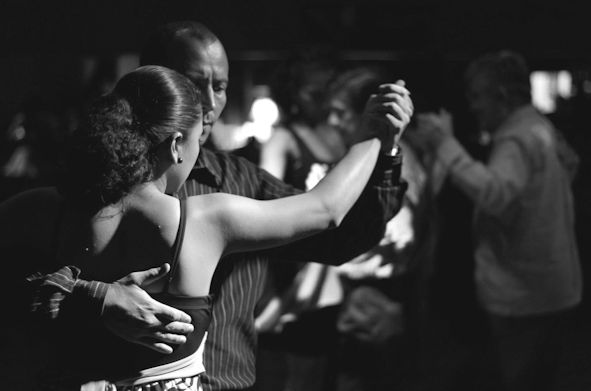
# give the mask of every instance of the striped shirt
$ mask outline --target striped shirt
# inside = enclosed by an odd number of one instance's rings
[[[255,379],[256,333],[254,327],[254,311],[263,289],[269,259],[276,259],[300,261],[305,260],[336,264],[341,263],[373,247],[382,237],[386,222],[398,211],[406,186],[399,182],[401,157],[381,156],[368,186],[339,228],[276,249],[246,254],[235,254],[220,261],[213,278],[211,292],[214,296],[213,316],[206,345],[204,358],[206,371],[202,378],[204,390],[244,389],[253,386]],[[224,152],[213,152],[204,148],[192,173],[178,194],[179,198],[218,192],[229,193],[262,200],[279,198],[302,192],[282,182],[245,159]],[[96,281],[88,282],[77,279],[79,272],[77,268],[67,266],[55,273],[43,276],[37,275],[31,279],[43,292],[36,294],[33,303],[34,311],[58,316],[60,302],[71,293],[89,298],[91,302],[98,304],[98,314],[106,293],[106,285]]]

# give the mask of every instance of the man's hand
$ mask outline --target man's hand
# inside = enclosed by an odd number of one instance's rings
[[[446,137],[453,137],[454,133],[453,124],[453,118],[451,114],[443,108],[437,113],[433,112],[418,114],[417,121],[416,138],[422,140],[422,143],[436,148]]]
[[[190,316],[183,312],[154,300],[142,287],[153,283],[168,274],[170,267],[167,263],[160,267],[133,273],[109,285],[107,293],[104,301],[102,317],[105,326],[116,335],[130,342],[142,345],[159,352],[169,354],[173,349],[171,345],[178,345],[186,342],[186,335],[190,334],[193,330]]]
[[[359,134],[360,139],[366,139],[370,137],[376,137],[380,139],[382,143],[382,151],[389,153],[398,142],[404,130],[410,121],[414,110],[409,91],[405,87],[405,82],[400,80],[395,83],[385,84],[379,86],[377,93],[371,95],[362,114],[361,127]]]

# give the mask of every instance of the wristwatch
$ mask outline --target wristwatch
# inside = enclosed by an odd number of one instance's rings
[[[394,145],[390,152],[390,156],[397,156],[401,154],[401,150],[400,146],[396,144],[397,145]]]

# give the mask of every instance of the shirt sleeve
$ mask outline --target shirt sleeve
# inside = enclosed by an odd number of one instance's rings
[[[76,267],[72,266],[65,266],[52,273],[44,275],[40,273],[36,273],[26,278],[26,282],[31,293],[31,313],[35,316],[44,319],[55,319],[59,316],[65,300],[69,297],[74,296],[79,297],[91,312],[99,316],[101,312],[105,296],[108,288],[108,284],[97,281],[87,281],[79,279],[80,270]]]
[[[329,264],[341,264],[370,249],[378,243],[384,234],[387,222],[397,213],[401,206],[403,196],[406,190],[406,183],[400,179],[402,155],[393,156],[381,155],[379,158],[371,178],[362,194],[338,228],[315,235],[272,250],[268,250],[270,259],[275,259],[306,262],[315,262]],[[281,196],[294,194],[290,193]]]
[[[527,154],[522,150],[523,146],[515,139],[506,139],[501,141],[494,146],[487,164],[474,160],[459,143],[456,139],[450,137],[443,141],[437,152],[438,159],[447,167],[452,180],[475,204],[477,208],[491,214],[501,213],[523,190],[528,180],[529,165],[527,159]]]

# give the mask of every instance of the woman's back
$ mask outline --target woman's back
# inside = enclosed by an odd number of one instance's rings
[[[105,207],[92,216],[86,215],[83,211],[70,207],[64,208],[59,228],[58,259],[66,264],[73,264],[79,266],[88,278],[105,281],[115,280],[126,274],[126,270],[142,270],[137,267],[148,267],[161,264],[169,259],[173,242],[178,228],[179,214],[178,199],[174,209],[170,203],[156,198],[145,204],[141,202],[142,196],[131,195],[122,200],[119,204]]]
[[[102,208],[98,213],[92,216],[77,208],[68,205],[53,191],[44,189],[34,194],[46,210],[55,210],[55,220],[47,219],[40,222],[40,229],[50,231],[52,226],[57,228],[58,234],[54,236],[55,244],[48,247],[54,247],[60,263],[79,266],[84,273],[82,277],[93,280],[114,281],[133,271],[158,266],[165,262],[181,265],[175,255],[177,247],[185,258],[199,260],[203,257],[194,257],[183,250],[187,232],[186,219],[180,218],[183,213],[186,217],[186,209],[181,212],[181,202],[176,198],[148,190],[135,192],[121,200],[118,204]],[[128,379],[126,383],[132,383],[137,378],[167,374],[181,370],[196,374],[204,370],[201,358],[202,350],[198,351],[210,321],[211,313],[211,298],[206,295],[213,270],[208,273],[206,268],[201,268],[203,280],[208,282],[205,286],[195,280],[193,292],[204,291],[203,295],[190,297],[174,288],[174,281],[169,288],[166,280],[146,287],[151,295],[190,314],[195,331],[188,338],[187,343],[180,346],[170,355],[158,353],[142,346],[125,342],[109,332],[94,318],[78,313],[62,316],[48,332],[53,334],[52,340],[59,342],[55,349],[55,360],[50,366],[47,381],[54,384],[67,384],[102,379]],[[193,248],[208,247],[197,239],[198,245]],[[181,266],[170,274],[179,275]],[[177,291],[181,295],[173,295],[167,291]],[[62,368],[68,368],[66,376]]]
[[[166,262],[171,263],[173,259],[175,241],[178,233],[181,213],[179,199],[157,192],[140,190],[129,195],[118,204],[105,207],[93,216],[89,216],[82,211],[71,207],[64,207],[55,224],[49,222],[47,228],[59,226],[56,240],[57,258],[63,265],[76,265],[84,272],[81,277],[89,280],[114,281],[134,271],[157,267]],[[187,278],[192,283],[188,291],[178,290],[173,281],[168,290],[182,296],[200,296],[208,294],[210,281],[223,247],[212,242],[208,229],[200,224],[200,215],[204,215],[206,211],[200,211],[198,207],[189,207],[190,220],[185,235],[187,239],[182,246],[179,260],[181,265],[191,262],[201,272],[187,275],[186,267],[180,266]],[[159,281],[146,288],[149,294],[163,292],[164,281]]]

